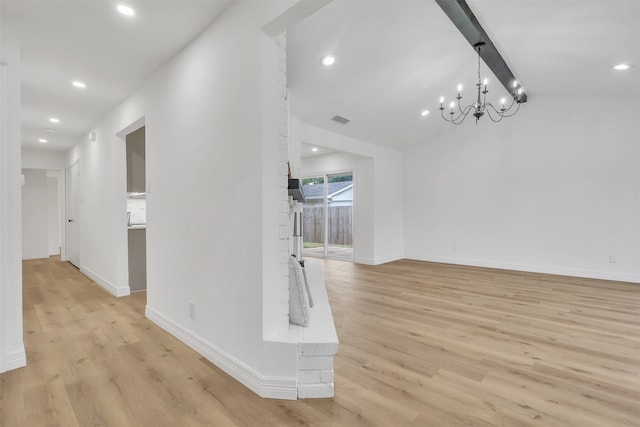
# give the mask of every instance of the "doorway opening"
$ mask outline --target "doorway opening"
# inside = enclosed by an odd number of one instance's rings
[[[354,202],[353,181],[353,171],[348,172],[328,174],[304,178],[302,182],[306,201],[303,205],[303,229],[304,255],[349,261],[353,261],[353,206]]]
[[[63,238],[62,234],[64,213],[63,205],[64,195],[64,176],[62,170],[46,169],[22,168],[22,260],[43,259],[52,256],[60,256]]]
[[[147,204],[146,181],[146,143],[145,126],[125,135],[126,155],[127,195],[128,272],[129,287],[131,293],[146,291],[147,285],[146,240],[147,223],[146,208]]]

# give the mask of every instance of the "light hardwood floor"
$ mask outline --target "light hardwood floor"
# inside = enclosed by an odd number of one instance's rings
[[[0,375],[0,424],[4,426],[332,426],[640,426],[640,285],[407,261],[372,267],[336,261],[324,261],[328,290],[341,343],[336,360],[335,399],[284,401],[261,399],[144,317],[144,293],[116,300],[69,265],[54,259],[24,262],[24,328],[28,367]]]

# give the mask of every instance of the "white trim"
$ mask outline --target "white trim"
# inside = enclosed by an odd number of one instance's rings
[[[405,259],[442,263],[463,265],[529,272],[547,274],[596,279],[620,281],[636,283],[640,283],[640,275],[634,274],[620,273],[581,269],[542,265],[537,265],[515,264],[473,259],[453,258],[437,256],[429,256],[406,254]]]
[[[80,158],[78,158],[65,168],[63,173],[64,177],[64,214],[62,218],[64,229],[62,241],[61,260],[70,262],[74,265],[69,256],[69,243],[71,239],[69,237],[70,232],[69,227],[70,207],[72,194],[69,194],[68,187],[71,183],[69,177],[72,168],[76,166],[80,167]],[[80,205],[78,209],[76,221],[80,221]],[[80,263],[80,251],[78,247],[79,254],[78,257],[78,263]],[[80,187],[79,178],[78,179],[78,187]],[[80,188],[78,188],[78,192],[80,192]]]
[[[43,259],[48,259],[50,255],[48,249],[47,251],[38,253],[27,254],[23,254],[22,259],[23,260]]]
[[[2,366],[0,366],[0,374],[8,371],[26,366],[27,363],[25,351],[23,347],[22,349],[8,354],[3,358],[2,362]]]
[[[127,284],[127,286],[118,287],[112,284],[92,271],[83,266],[80,266],[80,272],[113,295],[117,297],[127,296],[130,295],[130,288]]]
[[[354,264],[355,263],[369,265],[375,265],[375,262],[373,258],[355,257],[353,259]]]
[[[273,377],[265,376],[216,346],[208,342],[196,334],[179,325],[148,305],[145,309],[145,316],[154,323],[174,336],[210,361],[261,397],[293,400],[297,399],[297,378]]]
[[[146,116],[144,115],[125,127],[121,130],[114,134],[123,141],[126,141],[126,136],[138,130],[146,125]]]
[[[403,259],[403,257],[401,256],[389,256],[385,257],[375,258],[374,261],[373,265],[379,265]]]

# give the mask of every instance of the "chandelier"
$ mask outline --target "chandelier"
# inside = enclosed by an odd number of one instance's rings
[[[493,122],[500,122],[503,118],[514,116],[518,111],[521,103],[527,101],[523,94],[523,90],[515,79],[511,84],[510,93],[512,98],[508,107],[506,98],[501,99],[499,108],[494,107],[494,105],[486,101],[486,96],[488,92],[488,79],[486,78],[482,82],[480,75],[480,63],[481,59],[480,52],[486,42],[479,42],[473,45],[478,54],[478,81],[476,85],[477,89],[477,97],[475,102],[464,107],[461,104],[462,94],[462,85],[458,85],[457,104],[457,111],[456,108],[456,102],[452,101],[449,105],[450,110],[448,118],[444,112],[444,97],[440,98],[440,109],[442,118],[446,121],[457,125],[461,124],[470,113],[475,117],[477,123],[480,118],[486,113]]]

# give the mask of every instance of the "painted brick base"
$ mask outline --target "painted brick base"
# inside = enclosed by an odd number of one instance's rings
[[[319,356],[310,356],[298,355],[298,398],[329,398],[334,396],[334,384],[333,355]]]
[[[306,267],[307,278],[315,303],[310,314],[311,318],[309,327],[300,328],[302,336],[298,343],[297,370],[298,398],[329,398],[334,396],[334,370],[333,359],[338,350],[339,343],[325,286],[323,274],[320,262],[307,260]]]
[[[298,398],[302,399],[305,398],[330,398],[334,396],[334,386],[333,382],[329,383],[321,384],[299,385],[298,388]]]

